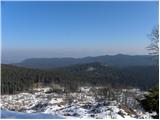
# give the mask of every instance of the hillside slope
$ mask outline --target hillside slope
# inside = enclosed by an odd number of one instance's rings
[[[47,70],[42,70],[26,68],[13,66],[14,65],[6,65],[2,64],[1,73],[1,90],[2,94],[12,94],[16,93],[20,91],[28,90],[34,87],[38,87],[39,85],[44,86],[50,86],[54,84],[58,84],[63,87],[67,90],[72,91],[76,90],[79,86],[89,85],[90,86],[95,86],[110,85],[113,87],[137,87],[141,89],[147,89],[158,83],[158,68],[155,66],[133,66],[122,68],[115,67],[111,66],[107,66],[99,63],[90,63],[86,64],[83,64],[73,65],[69,67],[60,68]]]
[[[81,64],[93,62],[98,62],[104,64],[115,66],[123,67],[130,66],[136,66],[153,65],[154,63],[152,57],[147,55],[127,55],[119,54],[117,55],[112,55],[114,56],[109,55],[93,57],[75,58],[35,58],[27,59],[19,63],[14,64],[17,66],[18,66],[30,68],[34,68],[45,69],[55,68],[64,67],[76,64]]]

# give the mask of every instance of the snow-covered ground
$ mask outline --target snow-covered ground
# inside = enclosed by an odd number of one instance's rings
[[[51,90],[51,88],[41,88],[34,90],[37,92],[29,93],[23,93],[12,95],[2,95],[1,98],[1,103],[0,105],[2,110],[7,110],[19,112],[29,113],[40,113],[40,117],[44,115],[49,114],[50,114],[52,118],[54,116],[58,116],[61,118],[99,118],[97,119],[106,118],[151,118],[151,114],[144,111],[136,100],[137,97],[141,97],[143,96],[143,92],[138,89],[124,89],[111,92],[116,94],[116,95],[109,98],[105,96],[99,95],[99,92],[96,92],[100,89],[99,87],[95,88],[87,87],[81,87],[79,91],[74,93],[63,93],[59,94],[52,92],[46,92]],[[27,114],[26,117],[30,118],[29,114]],[[4,115],[6,114],[2,114],[2,116]]]
[[[1,118],[4,119],[63,119],[63,118],[56,115],[49,114],[39,113],[25,113],[10,111],[6,110],[2,110],[0,111],[1,115]]]

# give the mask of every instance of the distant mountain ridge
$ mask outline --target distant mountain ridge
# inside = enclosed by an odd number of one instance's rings
[[[14,65],[22,67],[31,68],[45,69],[49,69],[56,68],[65,67],[76,64],[82,64],[94,62],[98,62],[102,64],[116,66],[121,67],[134,66],[138,66],[153,65],[154,63],[152,56],[148,55],[130,55],[118,54],[116,55],[108,55],[93,57],[75,58],[68,57],[62,58],[35,58],[27,59],[19,63],[14,64]]]

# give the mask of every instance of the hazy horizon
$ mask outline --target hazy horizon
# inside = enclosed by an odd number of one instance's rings
[[[14,59],[12,58],[17,58],[17,57],[10,56],[8,57],[3,57],[3,53],[2,55],[2,59],[1,60],[2,64],[9,64],[22,62],[23,60],[35,58],[80,58],[91,57],[95,57],[108,55],[112,56],[119,55],[132,55],[130,56],[134,55],[132,56],[137,55],[143,55],[141,56],[146,55],[150,55],[148,54],[128,54],[122,53],[108,54],[100,54],[96,55],[94,52],[92,55],[77,56],[37,56],[23,57],[23,55],[20,59],[19,56],[18,59]],[[5,59],[3,58],[8,58],[11,57],[10,59]]]
[[[19,62],[25,59],[32,58],[52,58],[73,57],[77,58],[82,57],[92,56],[111,55],[119,54],[140,55],[147,55],[148,53],[146,47],[150,44],[150,40],[147,36],[152,30],[154,26],[158,24],[158,1],[153,1],[147,2],[145,1],[141,2],[137,1],[127,2],[129,1],[123,2],[83,2],[58,2],[54,1],[46,2],[19,2],[3,1],[2,4],[2,63],[10,63]]]

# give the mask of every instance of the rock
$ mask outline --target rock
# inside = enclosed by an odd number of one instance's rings
[[[47,89],[46,89],[43,91],[47,94],[49,94],[53,92],[53,89],[49,88]]]
[[[72,117],[73,116],[78,117],[81,116],[77,113],[73,113]]]
[[[132,115],[137,115],[135,111],[131,108],[125,105],[120,105],[120,108],[124,110],[127,114],[131,116]]]
[[[82,106],[82,108],[87,109],[91,109],[92,105],[90,104],[86,104]]]
[[[48,104],[49,103],[43,103],[45,104],[41,103],[39,103],[30,109],[35,110],[38,112],[42,112],[44,109]]]
[[[101,110],[97,108],[93,108],[90,112],[95,114],[100,113],[101,113]]]
[[[89,115],[94,118],[96,116],[93,114]]]
[[[121,110],[117,113],[120,115],[124,118],[125,118],[124,114],[125,115]]]

